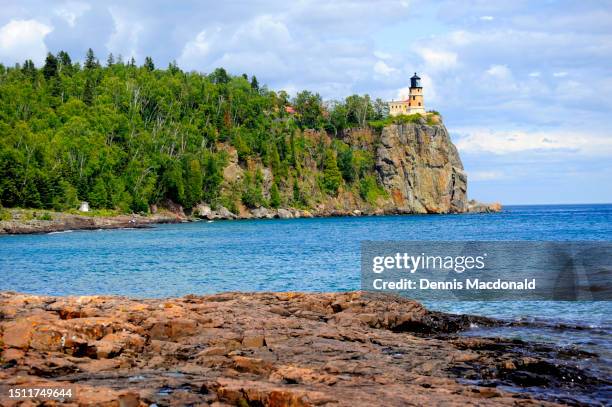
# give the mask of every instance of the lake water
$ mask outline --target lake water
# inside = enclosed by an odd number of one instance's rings
[[[360,240],[501,240],[612,241],[612,205],[562,205],[556,206],[508,206],[499,214],[435,215],[301,219],[289,220],[260,220],[201,222],[158,226],[148,229],[62,232],[53,234],[0,237],[0,289],[29,293],[61,295],[116,294],[143,297],[161,297],[233,291],[339,291],[360,289]],[[432,308],[453,312],[478,314],[508,319],[526,319],[553,324],[564,323],[589,328],[568,336],[568,330],[535,333],[540,339],[572,344],[591,341],[597,331],[604,340],[589,346],[608,347],[612,323],[612,306],[610,302],[589,303],[567,302],[489,302],[427,303]]]

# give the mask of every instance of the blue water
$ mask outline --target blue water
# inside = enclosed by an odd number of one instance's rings
[[[63,232],[43,235],[0,236],[0,289],[27,293],[61,295],[116,294],[140,297],[162,297],[212,293],[224,291],[335,291],[360,289],[360,241],[365,240],[482,240],[612,241],[612,205],[603,205],[523,206],[507,207],[499,214],[439,215],[311,219],[200,222],[160,226],[150,229]],[[612,302],[549,302],[430,302],[425,304],[431,309],[496,317],[512,321],[531,321],[536,323],[525,327],[473,328],[464,335],[511,337],[578,348],[595,353],[600,357],[583,361],[584,368],[599,377],[612,377]],[[560,323],[578,328],[559,327]]]
[[[430,215],[270,220],[198,222],[172,225],[160,225],[150,229],[92,231],[79,231],[40,235],[0,236],[0,290],[59,295],[116,294],[143,297],[161,297],[233,291],[338,291],[359,289],[360,240],[612,240],[612,204],[602,205],[517,206],[507,207],[500,214]],[[428,303],[430,307],[453,312],[466,312],[503,318],[558,321],[596,326],[609,325],[612,306],[608,303],[458,303]]]

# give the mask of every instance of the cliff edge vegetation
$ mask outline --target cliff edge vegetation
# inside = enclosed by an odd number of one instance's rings
[[[346,212],[375,213],[434,213],[465,212],[467,181],[459,156],[436,112],[423,117],[387,118],[385,102],[354,94],[343,101],[324,102],[319,95],[304,90],[291,99],[285,91],[273,92],[248,75],[231,76],[222,67],[209,74],[182,71],[174,62],[165,69],[157,69],[149,57],[141,67],[110,55],[103,67],[90,49],[83,64],[72,62],[68,53],[49,54],[43,67],[37,69],[31,61],[12,67],[0,66],[0,206],[61,211],[75,209],[81,201],[87,201],[92,209],[108,209],[123,213],[148,213],[161,206],[180,212],[199,214],[220,213],[219,217],[264,217],[268,211],[289,208],[321,215]]]

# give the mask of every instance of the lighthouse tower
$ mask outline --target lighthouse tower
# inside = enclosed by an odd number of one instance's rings
[[[389,110],[389,114],[392,116],[402,115],[421,114],[426,115],[423,94],[423,89],[421,85],[421,79],[415,72],[414,76],[410,78],[410,82],[409,95],[407,100],[395,101],[388,102]]]
[[[410,78],[411,84],[409,91],[409,99],[408,101],[410,114],[418,113],[425,114],[425,110],[423,96],[423,89],[421,85],[421,79],[415,72],[414,76]]]

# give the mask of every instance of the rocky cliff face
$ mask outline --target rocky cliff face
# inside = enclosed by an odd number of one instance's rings
[[[417,124],[390,125],[383,129],[379,145],[376,150],[376,168],[380,182],[390,194],[392,200],[386,205],[385,210],[394,209],[401,213],[458,213],[465,212],[467,208],[467,177],[457,150],[451,141],[445,126],[441,124],[432,126]]]

